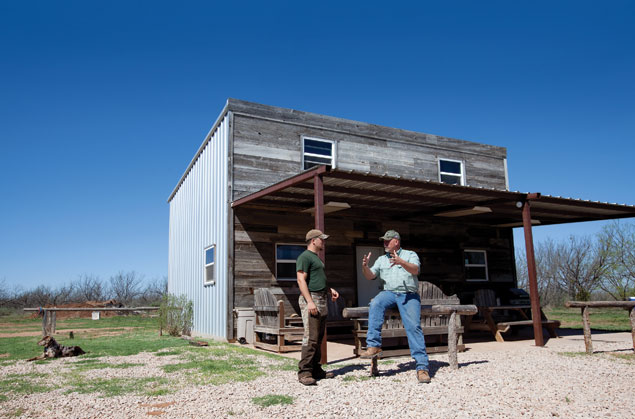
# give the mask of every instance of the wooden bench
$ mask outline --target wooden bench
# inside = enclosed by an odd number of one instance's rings
[[[498,342],[505,342],[502,334],[507,332],[514,326],[530,326],[534,324],[530,317],[531,311],[531,305],[510,305],[502,306],[497,304],[494,290],[482,289],[475,292],[474,302],[477,307],[481,322],[475,321],[471,318],[466,324],[466,329],[471,330],[481,329],[490,331]],[[541,322],[553,339],[558,337],[556,330],[560,326],[560,322],[556,320],[548,320],[541,309]],[[503,313],[514,312],[517,318],[521,318],[521,320],[510,318],[509,314],[505,315]]]
[[[448,319],[446,330],[448,344],[446,348],[449,358],[449,364],[452,369],[458,369],[458,361],[457,356],[459,336],[462,329],[460,326],[460,315],[470,316],[477,313],[477,308],[473,305],[447,304],[438,304],[436,305],[421,305],[421,312],[422,319],[425,317],[447,317]],[[342,313],[345,318],[359,319],[368,317],[368,307],[356,307],[354,308],[345,308]],[[382,357],[395,356],[399,356],[409,354],[409,350],[390,351],[382,350]],[[371,358],[371,375],[375,376],[379,375],[377,357]],[[382,340],[384,334],[382,329]],[[435,353],[441,351],[431,351]]]
[[[635,350],[635,301],[567,301],[564,306],[571,308],[581,308],[584,337],[586,352],[590,354],[593,352],[589,314],[589,308],[601,308],[606,307],[623,308],[629,311],[629,316],[631,324],[631,330],[634,352]]]
[[[279,353],[300,350],[304,331],[300,321],[300,326],[294,325],[289,325],[288,320],[285,316],[284,301],[278,301],[271,291],[265,288],[254,289],[254,310],[256,318],[254,328],[254,336],[253,345],[256,347],[274,351]]]
[[[428,314],[421,316],[421,326],[426,338],[427,353],[444,352],[448,351],[447,338],[448,334],[449,314]],[[460,305],[460,301],[456,295],[446,296],[439,287],[429,282],[421,281],[419,285],[419,292],[422,306],[442,305]],[[382,337],[383,347],[389,347],[390,343],[384,340],[405,340],[406,334],[398,310],[386,310],[384,322],[382,326]],[[367,310],[357,311],[349,309],[344,310],[353,321],[354,354],[358,357],[365,345],[367,329]],[[456,317],[456,329],[458,336],[458,350],[465,350],[462,337],[464,330],[461,324],[461,318]],[[409,349],[383,349],[384,356],[400,356],[409,354]],[[432,346],[431,343],[442,343],[438,346]]]

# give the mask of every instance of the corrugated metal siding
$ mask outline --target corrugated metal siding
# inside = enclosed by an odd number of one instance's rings
[[[222,338],[226,338],[227,316],[228,210],[228,162],[229,115],[226,115],[211,136],[208,142],[170,202],[169,241],[169,265],[168,288],[170,293],[177,295],[185,294],[194,303],[194,320],[193,331],[198,334]],[[216,285],[204,285],[204,249],[214,244],[216,245],[215,265]]]

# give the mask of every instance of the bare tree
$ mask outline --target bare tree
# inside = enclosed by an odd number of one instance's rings
[[[106,299],[106,290],[102,281],[98,276],[91,274],[82,274],[75,283],[76,299],[80,301],[102,301]]]
[[[51,290],[50,299],[50,303],[55,306],[61,305],[70,302],[72,296],[74,292],[74,286],[72,283],[69,285],[64,285],[58,288]]]
[[[139,296],[143,277],[134,271],[127,272],[125,273],[121,271],[109,279],[111,296],[119,302],[128,305],[136,298]]]
[[[150,280],[143,291],[141,295],[141,299],[143,304],[154,303],[158,303],[162,300],[163,296],[167,294],[167,276],[164,276],[160,278],[154,278]]]
[[[594,241],[588,237],[579,237],[571,236],[567,242],[560,243],[557,247],[557,251],[556,255],[559,260],[559,268],[555,278],[563,289],[567,290],[569,296],[577,300],[586,301],[590,299],[591,293],[599,287],[608,269],[605,246],[602,242]]]
[[[602,231],[598,234],[598,240],[603,244],[602,248],[606,252],[607,264],[609,268],[604,278],[600,285],[600,288],[617,300],[626,300],[628,296],[635,295],[635,224],[629,224],[616,221],[604,227]]]
[[[46,286],[40,285],[34,289],[25,293],[25,297],[24,299],[27,305],[36,306],[42,307],[50,304],[52,299],[52,292],[50,288]]]
[[[541,304],[548,305],[560,305],[566,297],[565,293],[557,280],[557,273],[560,268],[560,261],[558,257],[557,245],[553,240],[549,239],[545,241],[538,243],[534,246],[534,252],[538,290]],[[516,267],[517,271],[518,287],[529,291],[529,281],[526,254],[524,250],[516,252]]]

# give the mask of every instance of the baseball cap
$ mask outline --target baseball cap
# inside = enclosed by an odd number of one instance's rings
[[[317,229],[313,229],[306,233],[306,239],[304,240],[308,241],[315,238],[320,238],[325,240],[328,239],[329,235],[324,234],[323,232]]]
[[[385,236],[380,237],[379,240],[390,240],[394,238],[401,240],[400,235],[397,231],[393,230],[389,230],[383,235]]]

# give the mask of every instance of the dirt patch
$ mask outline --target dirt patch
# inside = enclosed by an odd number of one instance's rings
[[[60,329],[52,336],[57,337],[67,337],[69,332],[72,331],[76,337],[81,334],[88,334],[92,337],[113,336],[119,335],[129,331],[139,329],[138,327],[121,327],[114,330],[99,328],[69,329]],[[41,329],[36,331],[12,332],[0,333],[0,338],[14,337],[18,337],[41,336]]]

